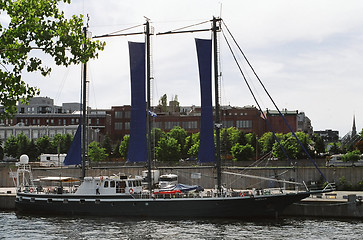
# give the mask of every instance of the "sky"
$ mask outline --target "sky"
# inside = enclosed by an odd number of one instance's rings
[[[273,0],[205,0],[163,1],[159,0],[131,1],[105,0],[73,0],[70,5],[61,4],[61,8],[69,18],[73,14],[89,15],[89,31],[95,36],[107,34],[134,26],[141,25],[131,31],[142,31],[145,17],[149,18],[156,34],[209,20],[214,16],[221,17],[235,38],[279,108],[304,112],[310,118],[314,131],[329,129],[338,130],[341,137],[352,129],[353,115],[359,132],[363,126],[362,92],[363,88],[363,1],[357,0]],[[152,70],[154,79],[152,85],[153,105],[157,105],[158,101],[163,94],[167,94],[169,100],[177,95],[181,106],[200,105],[199,83],[197,61],[194,38],[210,38],[210,32],[157,36],[152,37],[153,66]],[[99,39],[106,42],[105,50],[99,53],[99,58],[89,62],[89,105],[93,108],[103,109],[130,104],[130,89],[129,60],[127,41],[144,41],[144,35]],[[58,106],[65,102],[76,102],[80,100],[81,66],[63,67],[54,66],[52,74],[45,78],[36,74],[26,75],[26,82],[40,88],[41,96],[53,98]],[[256,105],[241,76],[221,35],[220,40],[221,76],[221,104],[235,106]],[[275,109],[250,73],[246,73],[262,109]],[[197,27],[206,28],[210,27],[210,22]],[[53,66],[50,60],[49,65]]]

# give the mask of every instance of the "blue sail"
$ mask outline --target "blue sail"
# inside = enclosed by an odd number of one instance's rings
[[[198,161],[202,163],[205,162],[215,162],[214,130],[213,119],[212,94],[212,40],[206,39],[195,39],[197,51],[200,82],[201,100],[201,115],[200,138],[200,142],[198,156]]]
[[[127,161],[132,162],[147,162],[147,149],[146,126],[146,104],[145,97],[146,99],[145,78],[145,43],[129,42],[130,65],[131,85],[131,110],[130,133],[128,156]]]
[[[81,152],[81,125],[79,125],[77,129],[76,133],[73,139],[73,141],[69,149],[65,159],[64,161],[64,165],[80,165],[82,161]]]

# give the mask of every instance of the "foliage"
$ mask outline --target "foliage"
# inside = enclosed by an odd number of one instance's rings
[[[4,156],[4,148],[3,150],[1,139],[0,142],[0,160],[3,160]]]
[[[355,144],[355,148],[361,152],[362,154],[363,150],[363,141],[360,141]]]
[[[177,140],[177,141],[180,146],[181,152],[181,158],[185,159],[186,157],[187,159],[187,151],[185,148],[187,133],[184,129],[179,126],[174,126],[167,135]]]
[[[16,158],[18,157],[18,148],[17,139],[16,137],[12,135],[5,141],[4,147],[4,151],[6,155],[11,157]]]
[[[339,178],[339,181],[337,185],[337,190],[352,190],[353,187],[351,183],[347,181],[345,176],[343,176]]]
[[[342,153],[341,152],[340,147],[340,143],[335,143],[336,142],[332,143],[329,143],[328,146],[330,147],[329,152],[331,155],[336,154]]]
[[[323,140],[318,134],[314,134],[312,138],[312,139],[314,142],[314,148],[316,152],[316,153],[320,154],[318,153],[324,153],[325,151],[325,145]]]
[[[91,161],[94,162],[104,161],[108,156],[108,155],[105,148],[100,147],[100,144],[97,142],[94,141],[89,144],[88,156]]]
[[[125,135],[123,139],[120,144],[119,149],[120,156],[126,159],[127,159],[128,153],[129,141],[130,137],[129,135]]]
[[[56,134],[53,138],[51,142],[49,138],[50,143],[50,147],[46,153],[55,153],[53,154],[60,153],[67,153],[69,148],[70,148],[73,138],[73,136],[69,134],[64,135],[60,134]]]
[[[37,139],[36,142],[37,147],[39,152],[39,154],[46,153],[51,153],[52,146],[51,145],[51,141],[49,137],[50,136],[44,136],[42,137]]]
[[[240,161],[244,160],[248,160],[252,158],[254,154],[254,149],[250,144],[242,145],[238,143],[237,143],[232,147],[231,152],[234,160]]]
[[[261,136],[258,141],[260,146],[261,146],[261,152],[262,154],[266,154],[272,151],[273,146],[275,142],[275,139],[272,132],[267,132]]]
[[[105,44],[85,38],[84,34],[82,30],[83,25],[82,16],[74,16],[70,19],[66,19],[63,12],[58,9],[59,2],[70,3],[70,0],[53,0],[21,1],[1,0],[0,5],[1,17],[0,28],[0,105],[3,105],[5,110],[2,117],[8,117],[16,113],[16,105],[19,100],[23,103],[27,103],[30,98],[39,94],[39,89],[28,85],[22,79],[22,75],[25,71],[30,72],[39,72],[45,76],[51,72],[51,68],[44,65],[42,60],[39,56],[38,52],[42,52],[46,55],[51,56],[56,65],[62,65],[67,66],[71,64],[78,64],[82,62],[86,62],[88,59],[98,57],[96,50],[103,50]],[[36,54],[32,54],[33,50],[36,50]]]
[[[289,141],[291,139],[286,139],[288,140],[281,140],[280,143],[280,145],[277,141],[273,146],[273,157],[280,159],[297,159],[297,154],[298,150],[295,144]]]
[[[118,142],[118,143],[115,147],[113,151],[113,157],[116,158],[120,158],[121,156],[119,151],[120,147],[120,142]]]
[[[165,94],[160,98],[159,103],[157,107],[159,108],[161,112],[167,112],[167,95]]]
[[[112,146],[110,137],[107,135],[106,134],[105,138],[104,138],[101,146],[105,149],[105,151],[109,157],[110,156],[112,155]]]
[[[342,160],[346,162],[348,161],[350,162],[354,162],[358,161],[361,157],[361,154],[359,150],[353,150],[355,151],[348,152],[342,156]]]
[[[162,137],[158,143],[158,145],[155,150],[156,152],[156,158],[160,161],[179,161],[180,159],[181,153],[181,149],[180,145],[177,140],[172,137],[168,136],[164,137]]]

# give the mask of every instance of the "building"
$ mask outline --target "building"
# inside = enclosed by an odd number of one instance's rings
[[[21,104],[19,103],[17,107],[17,114],[11,119],[0,119],[0,139],[4,142],[12,135],[16,136],[21,133],[34,140],[43,136],[47,135],[52,138],[56,134],[74,134],[78,126],[81,122],[81,116],[80,111],[81,107],[81,103],[63,103],[62,106],[58,106],[54,105],[54,100],[47,97],[35,97],[29,101],[28,105]],[[110,130],[111,122],[110,115],[107,114],[107,110],[93,110],[89,108],[88,109],[87,119],[89,128],[88,135],[89,141],[102,141],[102,137],[112,130]]]
[[[247,133],[254,133],[258,136],[260,136],[267,132],[271,131],[270,128],[279,133],[286,133],[291,132],[277,111],[269,110],[264,113],[268,121],[268,125],[258,109],[254,106],[237,107],[227,106],[221,106],[221,119],[222,127],[225,128],[234,127]],[[178,111],[175,111],[176,107],[155,107],[153,110],[157,116],[152,118],[152,128],[159,128],[164,131],[170,131],[173,127],[178,126],[182,127],[189,133],[194,133],[199,132],[200,126],[201,108],[194,106],[178,106]],[[131,105],[126,105],[124,106],[113,106],[108,113],[111,115],[111,131],[108,133],[113,141],[121,140],[126,135],[130,134]],[[282,113],[287,121],[290,125],[293,131],[302,131],[309,134],[313,133],[310,119],[306,117],[304,112],[290,111],[284,109]]]
[[[47,97],[36,97],[30,100],[29,105],[18,104],[17,108],[18,110],[13,119],[0,120],[0,138],[4,143],[8,137],[12,135],[17,135],[21,133],[34,140],[45,135],[52,137],[56,134],[64,134],[69,133],[74,134],[81,121],[80,111],[81,107],[81,103],[63,103],[61,107],[54,105],[54,100]],[[259,110],[254,106],[235,107],[231,106],[221,106],[221,122],[223,128],[234,127],[247,133],[254,133],[258,136],[262,136],[266,132],[273,130],[278,133],[286,133],[290,131],[278,112],[273,110],[268,110],[265,112],[266,120]],[[101,142],[106,134],[115,142],[122,140],[123,137],[130,134],[131,105],[125,105],[123,106],[112,106],[111,109],[87,109],[88,137],[89,141],[96,141]],[[162,107],[158,106],[153,108],[153,112],[156,113],[156,117],[152,117],[152,128],[159,128],[164,131],[170,131],[173,127],[178,126],[182,127],[189,133],[194,133],[199,132],[200,126],[201,108],[197,106],[179,106],[179,103],[174,100],[169,102],[169,106]],[[304,112],[292,111],[285,109],[281,112],[293,131],[303,131],[307,133],[312,132],[310,119],[305,116]]]

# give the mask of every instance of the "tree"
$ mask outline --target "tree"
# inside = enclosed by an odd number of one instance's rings
[[[5,142],[4,147],[4,151],[6,155],[15,158],[17,158],[18,152],[18,146],[16,137],[13,135],[11,135]]]
[[[3,160],[4,156],[4,150],[2,146],[2,142],[0,139],[0,160]]]
[[[180,145],[181,153],[181,158],[185,159],[186,157],[187,159],[187,150],[184,149],[186,141],[187,133],[184,129],[179,126],[176,126],[172,128],[168,134],[168,136],[173,138],[177,140],[178,144]]]
[[[121,156],[119,151],[120,147],[120,142],[118,142],[118,143],[115,147],[113,151],[113,158],[120,158]]]
[[[168,108],[167,107],[167,95],[165,94],[160,98],[159,103],[157,107],[159,108],[161,112],[167,112]]]
[[[27,155],[28,155],[30,161],[35,161],[39,155],[36,144],[35,144],[34,140],[31,140],[28,145]]]
[[[159,161],[179,161],[180,159],[180,152],[181,148],[180,145],[177,140],[171,137],[166,136],[166,137],[161,138],[155,150],[156,150],[156,156]]]
[[[252,158],[254,154],[254,149],[250,144],[242,145],[239,143],[237,143],[232,147],[231,152],[234,160],[240,161],[243,160],[248,160]]]
[[[272,151],[273,146],[275,142],[275,137],[274,137],[272,132],[268,132],[264,134],[263,134],[259,140],[258,139],[259,144],[261,147],[262,154],[266,154]]]
[[[18,150],[17,151],[17,158],[19,158],[22,154],[26,154],[28,155],[30,140],[22,133],[16,137],[17,141]]]
[[[121,142],[119,149],[120,156],[126,159],[127,159],[128,153],[129,141],[130,137],[129,135],[125,135],[122,141]]]
[[[314,148],[317,153],[324,153],[325,151],[325,145],[323,139],[319,135],[315,134],[313,135],[314,147]]]
[[[89,159],[93,162],[95,162],[104,161],[107,157],[108,156],[106,152],[105,148],[100,147],[98,142],[97,142],[94,141],[89,144],[89,149],[88,153]]]
[[[102,143],[102,147],[106,149],[105,150],[109,157],[110,156],[112,155],[112,146],[110,137],[107,135],[106,135]]]
[[[22,75],[25,71],[30,72],[39,72],[45,76],[51,72],[51,68],[44,65],[42,60],[39,56],[38,52],[42,51],[46,55],[51,56],[56,65],[62,65],[67,66],[71,64],[85,63],[88,59],[97,57],[97,50],[103,50],[105,44],[98,41],[93,41],[85,37],[82,29],[83,25],[82,16],[74,16],[70,19],[66,19],[63,12],[58,9],[59,2],[70,3],[70,0],[51,0],[23,1],[1,0],[0,5],[1,16],[0,29],[0,105],[3,105],[5,110],[1,117],[9,117],[17,112],[16,105],[19,100],[23,103],[27,103],[29,99],[39,94],[39,89],[25,83],[22,79]],[[2,19],[10,19],[9,23],[6,22]],[[37,55],[31,54],[34,49]]]
[[[234,127],[229,127],[231,128],[223,128],[221,131],[221,154],[225,155],[229,155],[231,152],[231,147],[237,143],[238,131],[239,130]]]
[[[41,137],[36,140],[36,144],[39,152],[39,154],[46,153],[51,153],[52,149],[51,142],[49,136],[45,135],[46,136]]]
[[[355,162],[359,160],[361,156],[361,152],[358,150],[353,150],[355,151],[348,152],[342,156],[342,160],[346,162],[348,161],[351,162]]]

